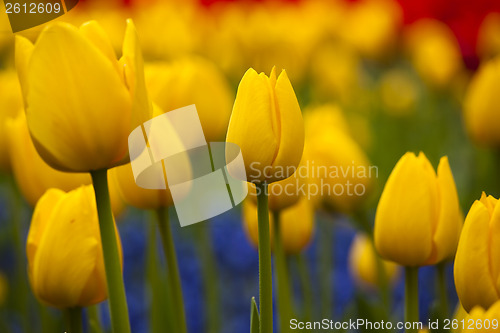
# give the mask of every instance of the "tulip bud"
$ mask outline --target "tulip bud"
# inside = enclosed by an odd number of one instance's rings
[[[82,25],[79,29],[67,23],[56,22],[50,24],[43,30],[34,46],[27,40],[17,36],[16,49],[16,64],[26,105],[26,115],[29,128],[34,143],[40,155],[50,166],[63,171],[82,172],[109,168],[128,162],[128,136],[131,130],[150,118],[152,106],[148,99],[145,87],[142,58],[139,50],[135,28],[129,20],[123,46],[123,57],[118,61],[110,41],[95,20]]]
[[[497,331],[500,327],[500,301],[497,301],[490,307],[485,310],[479,306],[474,307],[464,319],[464,329],[460,332],[493,332]],[[461,322],[459,322],[459,326],[463,326]]]
[[[480,306],[486,309],[488,308],[499,299],[500,287],[498,283],[500,276],[500,252],[497,245],[500,240],[500,226],[498,219],[500,211],[500,206],[497,199],[491,196],[487,196],[484,192],[479,200],[476,200],[473,204],[467,215],[462,233],[459,242],[455,260],[454,271],[455,283],[458,296],[465,310],[468,312],[475,306]]]
[[[407,36],[407,44],[414,66],[423,79],[434,86],[439,88],[447,86],[463,69],[462,57],[458,43],[452,31],[444,23],[437,21],[428,19],[424,19],[415,23],[409,28]]]
[[[303,196],[298,203],[288,208],[284,209],[280,212],[280,229],[283,246],[285,253],[292,254],[299,253],[310,243],[314,230],[314,211],[313,207],[308,199]],[[250,200],[245,200],[243,208],[243,221],[245,230],[252,244],[257,247],[258,245],[258,231],[257,208],[256,204]],[[273,237],[273,232],[274,218],[270,213],[270,238],[272,243]]]
[[[352,274],[361,285],[366,285],[376,289],[379,284],[379,278],[377,262],[377,255],[373,243],[366,235],[358,234],[355,238],[351,246],[349,256],[349,267]],[[398,266],[391,262],[383,260],[383,265],[387,279],[390,283],[394,282],[398,276]]]
[[[87,185],[67,193],[57,189],[50,189],[45,193],[37,204],[33,215],[27,241],[28,272],[31,286],[35,295],[41,302],[59,308],[82,307],[99,303],[107,298],[107,290],[102,248],[95,198],[92,186]],[[117,239],[119,244],[119,236],[116,232]],[[119,248],[121,258],[121,245]]]
[[[11,168],[11,163],[9,159],[6,132],[4,127],[7,119],[11,117],[15,117],[20,111],[22,108],[22,95],[15,71],[4,71],[0,72],[0,171],[9,171]]]
[[[166,112],[195,103],[198,112],[206,140],[211,141],[223,140],[227,131],[233,98],[231,90],[225,77],[214,64],[201,58],[190,58],[168,63],[156,63],[147,65],[145,69],[146,83],[152,100],[162,109]]]
[[[442,157],[437,170],[437,175],[425,155],[421,153],[417,156],[413,153],[406,153],[398,162],[392,172],[386,184],[378,204],[375,220],[374,235],[376,248],[379,254],[385,259],[393,261],[404,266],[413,266],[432,265],[451,258],[455,255],[462,224],[462,216],[460,211],[455,183],[449,165],[447,157]]]
[[[253,68],[247,71],[240,82],[229,125],[226,141],[237,144],[241,149],[249,182],[265,182],[270,183],[290,177],[295,171],[301,159],[304,143],[304,125],[299,105],[292,86],[284,69],[276,80],[276,70],[274,67],[269,78],[264,73],[258,74]]]
[[[472,79],[466,94],[464,102],[464,120],[469,136],[475,141],[480,144],[496,148],[500,147],[500,117],[498,117],[500,110],[500,103],[496,101],[499,96],[497,92],[497,88],[500,84],[500,57],[495,58],[482,64],[480,68],[475,74]]]

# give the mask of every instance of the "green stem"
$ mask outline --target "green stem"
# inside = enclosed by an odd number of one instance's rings
[[[311,286],[311,281],[309,272],[309,268],[307,265],[306,259],[304,253],[300,253],[296,255],[297,266],[299,273],[300,283],[303,295],[304,307],[304,321],[312,321],[312,314],[313,300]]]
[[[107,170],[91,171],[96,200],[103,252],[108,292],[110,313],[112,328],[113,333],[130,333],[130,328],[128,310],[122,272],[121,261],[118,248],[118,243],[116,235],[116,230],[112,214],[109,195],[107,177]]]
[[[273,311],[272,288],[272,276],[271,253],[270,239],[269,220],[267,185],[266,183],[256,183],[258,212],[258,232],[259,276],[260,328],[260,333],[269,333],[273,332]]]
[[[166,278],[163,270],[159,264],[158,248],[156,223],[149,223],[148,226],[147,259],[146,266],[148,283],[147,288],[147,293],[150,299],[150,326],[149,331],[152,333],[158,333],[166,331],[171,332],[177,332],[175,315],[172,310],[171,301],[172,296],[168,292],[168,288],[165,282]]]
[[[66,332],[69,333],[81,333],[83,332],[82,325],[82,310],[79,306],[74,308],[69,308],[65,309],[66,324],[67,329]]]
[[[406,333],[417,333],[419,329],[413,328],[413,323],[419,322],[419,304],[418,281],[418,267],[405,267],[405,323],[412,323],[412,328],[406,330]]]
[[[89,326],[90,332],[95,333],[103,333],[103,331],[99,314],[99,305],[88,306],[87,309],[88,324]]]
[[[160,208],[156,211],[157,215],[157,220],[167,264],[167,270],[169,289],[169,293],[171,293],[173,300],[174,311],[176,311],[177,331],[175,332],[184,333],[188,332],[186,324],[182,290],[175,249],[169,221],[168,208]]]
[[[280,332],[289,332],[289,322],[293,315],[292,310],[292,302],[290,294],[290,286],[288,276],[289,276],[283,244],[281,236],[280,221],[280,211],[276,212],[273,212],[273,238],[274,242],[273,244],[275,272],[277,283],[277,296],[278,302],[277,306],[279,314],[280,324]]]
[[[319,268],[321,301],[322,315],[323,318],[329,318],[333,316],[332,310],[333,306],[332,295],[333,294],[332,289],[331,277],[333,273],[333,251],[332,247],[333,229],[330,221],[325,221],[319,220],[318,226],[320,229],[318,240],[319,244],[318,248],[319,252],[318,254],[319,258]]]
[[[445,269],[446,267],[445,263],[439,263],[437,266],[437,273],[438,287],[440,299],[440,306],[442,318],[448,318],[449,314],[449,309],[447,293],[446,288],[446,273]]]
[[[206,321],[206,333],[218,333],[220,330],[219,312],[220,308],[218,290],[217,263],[213,252],[212,241],[210,233],[210,225],[206,223],[203,223],[195,227],[195,235],[197,242],[203,280],[203,285],[206,305],[205,308],[207,310]]]

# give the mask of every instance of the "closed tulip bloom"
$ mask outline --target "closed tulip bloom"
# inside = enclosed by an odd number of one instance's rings
[[[447,259],[452,259],[455,254],[462,226],[462,216],[460,211],[455,183],[450,168],[447,157],[442,157],[436,173],[425,155],[421,152],[417,157],[414,153],[408,152],[399,160],[388,179],[378,204],[375,220],[374,235],[376,248],[379,254],[385,259],[393,261],[401,265],[411,267],[436,264]]]
[[[454,271],[455,283],[458,296],[465,310],[469,312],[473,307],[478,306],[487,309],[499,299],[500,289],[500,252],[497,245],[500,238],[500,224],[498,219],[500,215],[500,206],[497,199],[491,196],[487,196],[484,192],[480,199],[474,202],[467,215],[462,233],[460,239],[455,260]]]
[[[69,191],[83,185],[91,184],[91,179],[89,173],[70,173],[64,172],[54,169],[44,162],[36,150],[31,139],[25,117],[24,112],[20,112],[18,116],[14,119],[9,119],[6,124],[9,148],[11,158],[14,177],[23,195],[30,205],[34,206],[42,195],[50,188],[57,188],[65,191]]]
[[[0,71],[0,171],[9,171],[11,168],[8,151],[6,132],[5,128],[4,128],[6,120],[17,115],[22,108],[22,95],[20,86],[15,71],[11,70]]]
[[[464,103],[464,119],[469,136],[476,142],[485,146],[496,148],[500,147],[500,117],[498,117],[500,110],[500,105],[498,98],[497,88],[500,84],[500,57],[497,57],[483,64],[473,77],[466,93]]]
[[[499,330],[500,324],[500,301],[497,301],[490,307],[486,310],[479,306],[474,307],[464,319],[464,329],[459,332],[495,332]],[[460,322],[459,321],[459,326],[462,326]]]
[[[366,235],[358,234],[355,238],[351,246],[349,256],[349,267],[352,274],[359,283],[371,287],[376,287],[379,285],[378,276],[377,255],[374,246],[371,241]],[[387,279],[392,284],[398,276],[398,266],[391,262],[383,260],[383,265]]]
[[[145,87],[142,58],[139,49],[136,32],[133,24],[129,19],[124,39],[122,56],[119,61],[107,36],[95,21],[85,23],[79,29],[69,24],[58,22],[49,24],[43,31],[34,45],[21,37],[16,38],[16,63],[25,101],[27,121],[34,144],[42,158],[51,166],[62,171],[85,172],[109,168],[126,163],[128,159],[128,136],[131,130],[150,118],[152,106],[148,99]]]
[[[212,63],[201,58],[193,57],[169,63],[155,63],[145,66],[146,82],[151,98],[160,108],[166,112],[195,103],[205,136],[207,142],[224,140],[231,112],[232,102],[234,97],[226,79],[217,67]]]
[[[28,268],[31,287],[36,297],[45,304],[60,308],[82,307],[92,305],[104,301],[107,297],[107,291],[102,249],[94,194],[92,186],[87,185],[67,193],[57,189],[51,189],[44,194],[35,208],[28,236],[27,245]],[[121,257],[121,246],[119,248]],[[118,243],[119,237],[117,232]]]
[[[302,197],[296,204],[281,211],[280,216],[280,229],[284,252],[290,254],[295,254],[300,252],[305,249],[310,242],[314,232],[314,209],[310,202],[306,197]],[[257,208],[256,204],[250,200],[245,200],[243,208],[243,220],[245,230],[252,244],[257,247],[258,245],[258,231]],[[271,243],[273,239],[273,217],[270,213],[270,223]]]
[[[274,67],[269,78],[263,73],[259,74],[251,68],[245,74],[240,82],[231,117],[227,134],[226,141],[237,144],[241,149],[249,182],[263,182],[270,183],[290,177],[298,166],[302,155],[304,143],[304,126],[300,108],[292,86],[284,69],[277,79]]]

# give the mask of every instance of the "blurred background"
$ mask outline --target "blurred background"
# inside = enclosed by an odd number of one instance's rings
[[[331,121],[378,171],[378,177],[371,179],[370,189],[356,207],[347,211],[326,206],[316,209],[314,227],[301,248],[306,265],[300,267],[290,254],[289,274],[294,294],[294,307],[299,314],[304,312],[304,278],[309,281],[312,319],[330,318],[339,320],[373,312],[382,300],[376,287],[368,286],[352,261],[351,246],[360,228],[359,211],[371,225],[383,186],[396,162],[407,151],[424,152],[435,167],[441,156],[447,155],[456,181],[461,206],[464,214],[483,190],[497,197],[500,193],[499,151],[475,144],[468,136],[463,115],[463,102],[471,79],[480,66],[500,53],[500,2],[493,0],[367,0],[223,1],[211,0],[189,1],[100,1],[84,0],[72,11],[58,19],[78,25],[92,19],[97,20],[108,34],[119,56],[125,28],[125,19],[131,16],[136,24],[146,64],[146,78],[152,99],[166,111],[196,102],[205,132],[213,140],[223,140],[239,80],[249,67],[268,74],[273,66],[287,71],[306,120],[306,135]],[[204,223],[180,229],[173,208],[171,214],[184,296],[189,332],[226,332],[249,332],[250,297],[258,295],[258,255],[242,219],[242,211],[239,207]],[[20,186],[22,176],[29,180],[29,169],[24,177],[12,168],[5,126],[7,119],[15,116],[23,103],[14,67],[14,40],[5,11],[0,10],[0,249],[0,332],[58,332],[61,328],[59,311],[38,305],[29,288],[24,250],[33,204],[29,194],[39,190],[32,181]],[[152,320],[166,320],[151,310],[152,293],[169,293],[165,288],[153,291],[147,281],[153,265],[163,272],[165,265],[149,212],[127,207],[117,218],[124,254],[124,274],[133,332],[149,332]],[[430,266],[421,271],[421,319],[426,323],[436,297],[436,271]],[[402,318],[403,283],[396,273],[390,284],[391,316]],[[452,308],[457,304],[450,262],[446,265],[447,281],[446,291]],[[327,146],[333,155],[331,163],[350,163],[350,157],[336,154],[336,146]],[[35,42],[41,26],[19,33]],[[104,326],[109,325],[107,306],[99,306]],[[213,276],[208,288],[204,282],[207,274]],[[200,233],[209,236],[200,242]]]

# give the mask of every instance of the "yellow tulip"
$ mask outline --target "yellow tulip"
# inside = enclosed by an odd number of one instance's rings
[[[500,301],[497,301],[490,307],[485,310],[479,306],[474,307],[465,318],[463,323],[464,329],[460,332],[497,332],[500,327]],[[459,322],[459,327],[462,327],[462,322]]]
[[[348,132],[347,124],[344,119],[339,108],[331,105],[308,110],[305,114],[306,134],[306,146],[304,152],[304,159],[308,168],[307,175],[311,184],[309,194],[317,204],[323,203],[338,211],[345,212],[351,212],[360,205],[370,192],[372,185],[371,177],[376,177],[376,171],[370,168],[368,159],[365,153]]]
[[[376,288],[379,285],[378,278],[377,256],[373,243],[366,235],[358,234],[355,238],[351,246],[349,256],[349,266],[351,273],[361,285],[365,285]],[[392,284],[398,276],[398,266],[391,262],[383,260],[383,265],[387,279]]]
[[[302,197],[298,203],[281,211],[280,216],[280,229],[283,246],[285,253],[292,254],[298,253],[304,249],[310,242],[314,232],[314,210],[308,198]],[[245,230],[252,244],[258,247],[258,231],[257,208],[256,204],[250,200],[245,200],[243,207],[243,220]],[[270,213],[270,238],[272,243],[273,235],[273,217]]]
[[[388,179],[378,204],[375,220],[374,238],[377,250],[384,259],[390,260],[404,266],[418,266],[435,264],[454,257],[462,226],[462,216],[460,211],[455,183],[450,168],[447,157],[442,157],[436,173],[425,155],[421,153],[417,156],[413,153],[406,153],[397,163]]]
[[[500,266],[499,262],[500,258],[500,252],[498,249],[497,243],[500,238],[500,225],[499,220],[500,206],[497,199],[491,196],[487,196],[484,192],[479,200],[476,200],[473,204],[467,215],[462,233],[459,242],[455,260],[454,271],[455,283],[458,296],[465,310],[469,312],[474,306],[480,306],[484,308],[488,308],[499,299],[500,289]]]
[[[27,121],[34,144],[42,158],[51,166],[62,171],[83,172],[104,169],[126,163],[128,159],[128,136],[130,131],[149,119],[152,109],[145,87],[142,58],[138,47],[137,36],[133,23],[129,20],[124,40],[122,57],[118,62],[111,44],[104,32],[95,21],[85,23],[79,29],[66,23],[57,22],[48,25],[43,31],[34,45],[21,37],[16,38],[16,64],[26,105]]]
[[[299,105],[292,86],[284,69],[276,79],[275,67],[268,78],[264,73],[258,74],[253,68],[247,71],[240,82],[229,125],[226,141],[237,144],[241,149],[249,182],[263,182],[270,183],[290,177],[298,166],[302,156],[304,141],[304,125]]]
[[[0,171],[9,171],[11,168],[11,163],[9,159],[6,132],[4,127],[7,119],[11,117],[15,117],[20,111],[22,108],[22,96],[19,84],[15,71],[11,70],[0,71]]]
[[[444,23],[435,20],[425,19],[413,24],[409,29],[407,35],[407,43],[412,61],[418,73],[429,83],[437,87],[446,87],[463,69],[462,57],[458,43],[453,33]]]
[[[224,139],[229,121],[233,99],[232,92],[226,79],[214,64],[201,58],[190,58],[168,63],[155,63],[145,66],[146,83],[151,99],[166,112],[195,103],[207,141],[219,141]]]
[[[480,144],[496,148],[500,147],[500,117],[497,116],[500,111],[500,105],[498,101],[497,87],[500,83],[500,57],[497,57],[481,65],[480,69],[477,71],[472,79],[466,94],[464,104],[464,119],[468,133],[474,141]]]
[[[387,53],[395,49],[396,44],[399,31],[402,21],[402,15],[401,10],[395,1],[388,0],[363,0],[355,3],[346,15],[346,20],[342,30],[342,37],[358,49],[364,55],[370,58],[380,59],[387,55]]]
[[[107,291],[103,257],[95,198],[92,186],[87,185],[67,193],[57,189],[51,189],[44,194],[35,208],[28,236],[27,245],[28,268],[31,287],[36,297],[43,303],[60,308],[67,308],[81,306],[87,306],[101,302],[107,298]],[[121,245],[119,248],[121,258]],[[118,243],[119,237],[117,232]]]
[[[476,49],[478,54],[480,55],[482,59],[488,59],[500,54],[500,13],[490,12],[484,19],[479,29],[478,36],[477,45]]]
[[[15,179],[23,195],[30,205],[34,206],[42,195],[50,188],[57,188],[65,191],[69,191],[83,185],[91,184],[91,179],[89,174],[81,173],[69,173],[56,170],[45,163],[36,150],[31,139],[25,117],[24,112],[20,112],[15,119],[9,119],[6,124],[10,156]]]

